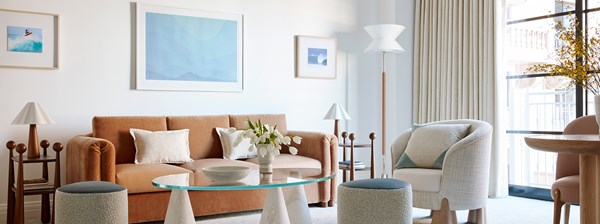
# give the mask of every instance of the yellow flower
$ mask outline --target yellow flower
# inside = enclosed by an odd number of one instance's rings
[[[560,43],[551,57],[555,62],[554,64],[538,64],[527,68],[527,72],[532,73],[547,73],[551,75],[562,76],[568,77],[572,80],[572,84],[579,85],[589,90],[596,95],[600,94],[600,79],[599,75],[600,69],[600,33],[597,28],[594,34],[588,33],[588,38],[586,42],[583,33],[577,35],[576,27],[580,24],[574,16],[570,16],[569,22],[569,26],[564,26],[562,22],[558,21],[555,26],[556,32],[556,36]]]

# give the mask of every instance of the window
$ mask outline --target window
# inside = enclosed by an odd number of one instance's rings
[[[600,0],[507,0],[506,15],[505,40],[504,45],[506,60],[505,64],[507,84],[506,90],[508,106],[506,125],[509,142],[508,146],[510,194],[551,200],[549,189],[554,180],[556,154],[543,152],[531,149],[523,142],[523,136],[531,134],[561,134],[565,126],[572,120],[585,114],[594,114],[593,98],[592,94],[585,93],[581,87],[569,88],[570,79],[544,74],[525,74],[525,69],[532,65],[543,63],[551,63],[549,56],[560,43],[556,40],[553,25],[558,21],[568,24],[569,17],[575,17],[583,23],[581,27],[584,31],[592,27],[600,27]]]

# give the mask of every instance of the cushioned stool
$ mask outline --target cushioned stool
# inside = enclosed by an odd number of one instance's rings
[[[96,223],[100,224],[117,223],[128,223],[128,201],[126,188],[110,182],[96,181],[88,181],[86,182],[80,182],[66,185],[57,189],[55,196],[55,223],[66,224]]]
[[[403,224],[408,224],[412,223],[412,192],[411,185],[407,182],[395,179],[379,179],[367,179],[351,181],[340,184],[338,188],[338,194],[337,217],[338,223],[343,224],[358,223],[362,224],[369,223],[375,223],[382,224],[386,223]]]

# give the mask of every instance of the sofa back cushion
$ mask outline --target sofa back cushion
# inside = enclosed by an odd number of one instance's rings
[[[93,137],[106,139],[114,144],[116,157],[116,164],[129,163],[133,163],[135,158],[135,153],[136,151],[133,138],[130,133],[130,129],[133,128],[141,129],[151,131],[163,131],[167,130],[166,117],[162,116],[95,116],[92,121],[92,133]]]
[[[263,124],[268,124],[271,126],[277,125],[277,129],[282,135],[287,135],[288,129],[287,131],[286,119],[285,114],[252,114],[248,115],[230,115],[229,117],[230,127],[233,127],[237,129],[245,129],[249,127],[247,121],[250,120],[254,122],[258,121],[260,119]]]
[[[204,116],[173,116],[167,117],[167,126],[169,130],[190,129],[189,135],[190,155],[192,159],[217,158],[223,158],[223,153],[219,137],[216,132],[215,128],[225,128],[229,127],[229,119],[228,115],[206,115]]]

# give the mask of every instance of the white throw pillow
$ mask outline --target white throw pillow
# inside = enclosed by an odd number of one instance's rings
[[[458,141],[465,137],[470,124],[431,124],[433,125],[415,126],[404,152],[396,165],[396,169],[405,168],[426,168],[441,169],[447,150]]]
[[[170,131],[149,131],[131,128],[130,132],[134,139],[136,149],[135,162],[137,164],[177,163],[184,163],[194,161],[190,158],[189,141],[189,129],[176,130]]]
[[[223,153],[223,158],[232,160],[252,158],[257,156],[257,151],[254,145],[250,143],[250,139],[244,138],[237,147],[234,147],[233,144],[238,135],[243,133],[243,130],[237,130],[233,132],[229,131],[228,128],[215,128],[221,142]],[[251,151],[248,149],[251,148]]]

